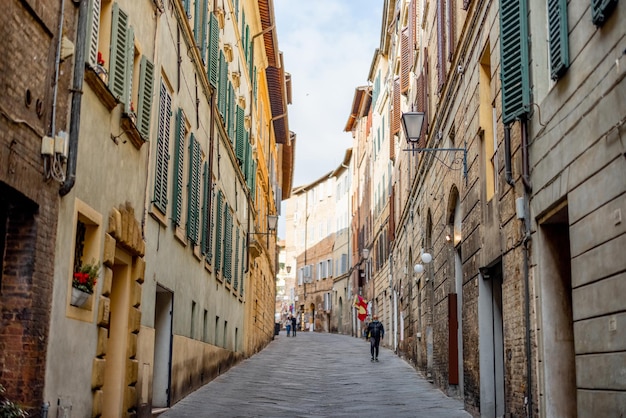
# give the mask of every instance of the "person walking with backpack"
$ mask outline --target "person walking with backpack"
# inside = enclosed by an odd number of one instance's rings
[[[292,336],[294,337],[296,336],[297,322],[296,317],[294,316],[291,317],[292,332]]]
[[[378,316],[374,315],[372,320],[369,324],[367,328],[367,335],[370,340],[371,360],[378,362],[379,348],[380,341],[384,336],[384,328],[382,323],[378,321]]]

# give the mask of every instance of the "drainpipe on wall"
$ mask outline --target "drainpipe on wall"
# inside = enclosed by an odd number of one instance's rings
[[[78,144],[78,140],[80,124],[81,104],[83,91],[82,91],[85,68],[86,33],[88,17],[88,0],[81,0],[79,7],[78,22],[77,26],[73,82],[70,120],[69,143],[68,158],[66,170],[66,179],[59,191],[60,195],[64,196],[69,193],[75,184]]]
[[[526,343],[526,371],[527,375],[526,379],[527,395],[526,399],[527,407],[527,416],[532,418],[533,414],[532,377],[531,329],[530,328],[531,324],[530,317],[530,281],[529,274],[531,233],[530,212],[530,202],[531,184],[529,179],[528,148],[527,120],[521,121],[523,167],[522,180],[524,187],[524,237],[523,241],[524,249],[524,257],[523,267],[524,271],[525,299],[525,323],[526,331],[525,335]]]

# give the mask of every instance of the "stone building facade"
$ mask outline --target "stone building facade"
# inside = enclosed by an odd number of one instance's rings
[[[625,345],[618,325],[624,305],[618,297],[624,264],[618,255],[624,234],[621,216],[625,186],[623,150],[624,98],[622,7],[613,1],[570,4],[555,1],[539,7],[524,1],[476,2],[406,1],[384,2],[380,46],[374,53],[367,87],[357,88],[347,128],[354,136],[355,172],[359,173],[353,185],[353,289],[362,289],[388,330],[386,344],[408,358],[447,394],[463,399],[466,409],[476,416],[567,416],[616,415],[623,410],[623,377],[616,375]],[[402,114],[412,112],[424,114],[421,135],[408,139],[402,127]],[[380,202],[380,183],[391,172],[390,185]],[[371,101],[362,93],[371,89]],[[377,160],[389,161],[390,170]]]
[[[6,20],[17,24],[6,45],[8,55],[22,58],[2,67],[3,79],[19,88],[2,99],[3,130],[1,196],[2,299],[3,323],[0,385],[7,387],[7,396],[34,412],[47,403],[47,416],[151,416],[153,411],[168,407],[232,365],[263,348],[272,339],[277,263],[276,232],[269,221],[278,214],[280,202],[291,191],[294,137],[288,130],[289,78],[282,65],[271,2],[260,1],[221,5],[207,0],[160,2],[85,0],[78,2],[12,2]],[[75,281],[88,280],[77,272],[93,264],[99,269],[84,301],[78,301]],[[19,38],[28,30],[40,37],[22,57]],[[18,360],[16,348],[33,347],[32,364]]]
[[[294,188],[290,198],[286,200],[286,258],[296,262],[296,313],[300,318],[302,331],[329,332],[338,332],[341,327],[343,333],[348,333],[350,322],[351,290],[348,285],[348,235],[346,231],[338,231],[338,225],[348,225],[348,217],[347,198],[349,194],[349,170],[352,152],[347,152],[343,162],[338,168],[308,185]]]
[[[0,81],[3,93],[0,101],[0,383],[6,390],[3,396],[20,405],[30,414],[38,414],[45,400],[44,393],[47,345],[51,336],[48,326],[51,319],[50,313],[55,285],[54,259],[57,218],[59,207],[58,183],[53,180],[62,159],[61,153],[55,153],[54,138],[58,136],[61,145],[62,130],[66,132],[71,105],[72,65],[71,52],[63,47],[65,40],[69,40],[75,23],[75,7],[68,4],[63,8],[60,2],[48,2],[28,1],[5,1],[0,22],[3,42],[0,48],[4,57],[0,65]],[[45,155],[41,154],[45,143]]]

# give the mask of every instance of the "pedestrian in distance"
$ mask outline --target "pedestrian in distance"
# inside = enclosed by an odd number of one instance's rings
[[[293,316],[291,318],[292,334],[294,338],[296,335],[296,328],[297,330],[296,318],[297,317]]]
[[[378,362],[379,348],[380,341],[384,336],[384,328],[382,323],[378,321],[378,316],[374,315],[372,320],[369,324],[367,328],[367,335],[370,340],[371,361],[375,361]]]
[[[285,324],[287,335],[288,338],[290,336],[291,328],[292,320],[291,322],[291,317],[288,317]]]

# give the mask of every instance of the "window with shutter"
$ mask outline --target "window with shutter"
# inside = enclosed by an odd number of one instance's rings
[[[236,228],[235,239],[235,247],[233,277],[233,287],[236,291],[238,289],[239,281],[240,261],[239,257],[240,243],[240,238],[239,228]]]
[[[110,65],[109,88],[118,101],[124,104],[124,100],[127,90],[127,54],[129,42],[128,37],[128,15],[120,9],[117,3],[113,3],[113,10],[111,35],[110,58]]]
[[[455,47],[455,4],[456,0],[447,0],[447,49],[448,47],[447,54],[448,54],[447,59],[450,63],[452,61],[454,53]]]
[[[392,119],[390,123],[391,131],[391,137],[399,133],[401,125],[401,90],[400,79],[396,78],[393,84],[393,92]],[[392,143],[392,148],[390,153],[393,158],[393,152],[394,145],[393,141],[389,141]]]
[[[211,12],[210,16],[209,27],[209,34],[208,57],[207,62],[209,83],[216,89],[218,85],[218,75],[220,62],[219,47],[219,34],[220,32],[218,20],[215,14]]]
[[[409,52],[409,28],[407,27],[402,31],[401,36],[401,62],[399,88],[400,86],[399,92],[404,93],[408,91],[410,84],[410,76],[411,56]],[[395,91],[395,84],[394,89]]]
[[[569,57],[567,13],[567,0],[548,0],[548,18],[549,40],[549,53],[551,69],[551,79],[556,80],[565,73],[569,66]]]
[[[213,199],[214,194],[210,182],[208,185],[210,196],[208,193],[206,199],[209,203],[209,216],[207,237],[206,248],[206,258],[207,262],[212,263],[213,259],[213,245],[215,237],[215,221],[216,205]],[[209,175],[208,181],[212,182],[212,176]]]
[[[101,0],[89,0],[89,15],[87,31],[87,46],[86,61],[93,69],[98,65],[98,55],[99,49],[98,47],[99,37],[101,5]]]
[[[228,204],[225,204],[224,213],[224,221],[225,219],[224,231],[223,262],[224,266],[223,271],[223,275],[225,279],[230,284],[232,280],[232,238],[233,220],[231,211]]]
[[[207,50],[207,26],[208,4],[208,0],[195,0],[201,3],[201,19],[200,35],[199,49],[201,58],[204,64],[208,63],[206,54]]]
[[[591,6],[592,20],[593,24],[599,27],[603,25],[608,19],[614,10],[619,0],[591,0]]]
[[[218,273],[221,269],[222,253],[222,225],[223,213],[222,215],[223,207],[223,194],[219,191],[217,197],[217,204],[216,211],[217,217],[215,229],[216,233],[216,239],[215,243],[216,247],[215,252],[215,268]]]
[[[235,122],[236,124],[235,115],[235,111],[237,104],[237,99],[234,88],[233,84],[229,80],[229,84],[228,97],[229,97],[228,104],[227,129],[229,139],[234,148],[235,145]]]
[[[240,295],[242,296],[244,295],[245,273],[247,269],[246,262],[247,258],[248,260],[246,241],[247,240],[243,239],[241,241],[241,246],[242,264],[240,280]]]
[[[145,141],[149,141],[151,115],[152,97],[154,78],[154,64],[144,56],[142,56],[140,66],[139,86],[138,97],[137,120],[137,128]]]
[[[200,171],[201,165],[201,154],[200,145],[192,133],[190,139],[189,153],[190,157],[188,185],[187,230],[187,237],[194,245],[198,244],[199,240],[200,201],[200,191],[201,175]]]
[[[153,201],[156,207],[164,214],[167,212],[167,183],[168,179],[169,151],[170,122],[171,114],[171,96],[164,82],[161,82],[159,109],[159,115],[156,150],[155,178],[154,191],[154,197]]]
[[[128,27],[127,30],[126,54],[125,79],[125,88],[123,97],[121,101],[124,105],[124,113],[127,114],[134,113],[135,110],[132,102],[131,95],[133,88],[134,59],[135,55],[134,40],[134,31],[132,27]]]
[[[228,64],[225,57],[224,52],[220,49],[219,56],[219,70],[218,109],[224,121],[226,120],[227,103],[228,81]]]
[[[210,178],[208,164],[206,160],[203,165],[202,199],[202,223],[201,240],[201,254],[206,255],[208,251],[208,241],[210,238],[210,227],[209,223],[210,219]]]
[[[181,222],[183,207],[184,170],[185,160],[184,156],[186,136],[187,132],[186,120],[182,109],[178,109],[176,116],[174,156],[173,192],[172,221],[175,226],[180,226]]]
[[[191,0],[182,0],[183,6],[183,7],[188,18],[191,18],[191,10],[190,6]]]
[[[526,117],[530,107],[530,93],[528,48],[527,7],[526,0],[500,0],[501,66],[502,102],[503,124],[508,125],[517,119]]]
[[[446,48],[445,15],[445,0],[437,0],[436,12],[437,32],[437,66],[438,82],[437,87],[440,92],[446,82],[446,64],[445,60]]]
[[[245,139],[246,140],[244,121],[244,109],[237,105],[236,116],[236,156],[239,161],[240,167],[244,160]]]

